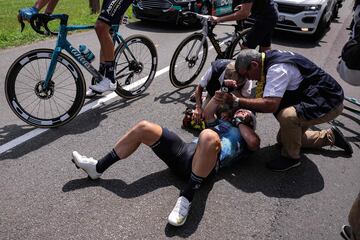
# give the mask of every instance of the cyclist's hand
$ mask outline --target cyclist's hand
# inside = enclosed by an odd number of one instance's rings
[[[34,7],[28,7],[30,8],[25,8],[19,9],[18,19],[29,21],[33,15],[38,13],[38,9]]]
[[[211,22],[216,23],[218,23],[219,19],[218,21],[219,18],[215,16],[210,16],[210,18],[209,18]]]
[[[224,80],[224,85],[230,88],[235,89],[238,87],[237,84],[238,83],[234,80],[228,79],[226,80]]]
[[[215,102],[220,105],[231,104],[232,104],[233,100],[233,95],[225,92],[220,91],[216,91],[214,97],[213,97]]]
[[[201,108],[200,107],[196,107],[194,111],[193,112],[192,118],[193,118],[196,124],[198,124],[203,117],[203,112]]]

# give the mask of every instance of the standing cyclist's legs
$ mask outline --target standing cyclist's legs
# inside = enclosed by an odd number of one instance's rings
[[[114,44],[111,35],[109,31],[112,24],[120,24],[120,20],[122,16],[131,3],[133,1],[125,0],[107,0],[109,1],[104,1],[101,10],[101,12],[96,22],[95,26],[95,30],[97,34],[101,46],[100,55],[100,70],[102,67],[105,71],[104,76],[106,77],[100,83],[91,86],[91,90],[92,89],[97,92],[102,92],[114,90],[116,89],[115,73],[114,52]]]
[[[259,44],[261,46],[260,47],[259,51],[262,52],[270,49],[271,47],[271,41],[272,35],[276,22],[275,15],[274,17],[264,18],[259,18],[255,20],[255,22],[250,31],[245,37],[245,40],[242,46],[245,48],[255,49]]]

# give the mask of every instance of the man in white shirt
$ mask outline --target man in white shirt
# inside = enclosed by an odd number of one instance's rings
[[[308,59],[298,54],[288,51],[272,50],[261,53],[251,49],[241,50],[237,58],[235,66],[241,75],[248,79],[257,80],[256,93],[256,98],[252,99],[233,96],[219,91],[215,93],[214,98],[221,104],[228,103],[232,103],[235,108],[245,108],[256,112],[273,113],[281,126],[277,137],[278,143],[282,145],[281,156],[267,163],[268,168],[275,171],[285,171],[289,169],[300,165],[300,148],[321,148],[328,145],[340,147],[350,156],[353,152],[352,148],[339,129],[334,126],[330,129],[318,131],[314,131],[308,130],[311,126],[330,121],[334,119],[342,112],[344,95],[342,88],[332,77]]]

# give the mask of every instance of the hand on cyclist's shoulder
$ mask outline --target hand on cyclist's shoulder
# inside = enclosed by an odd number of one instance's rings
[[[27,7],[29,8],[25,8],[19,9],[19,10],[18,18],[22,18],[21,19],[29,21],[33,15],[38,13],[38,9],[34,7]]]

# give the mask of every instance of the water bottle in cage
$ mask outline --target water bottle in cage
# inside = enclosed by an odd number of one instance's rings
[[[95,58],[95,56],[89,48],[85,45],[79,45],[79,50],[83,56],[84,56],[87,61],[92,62]]]

